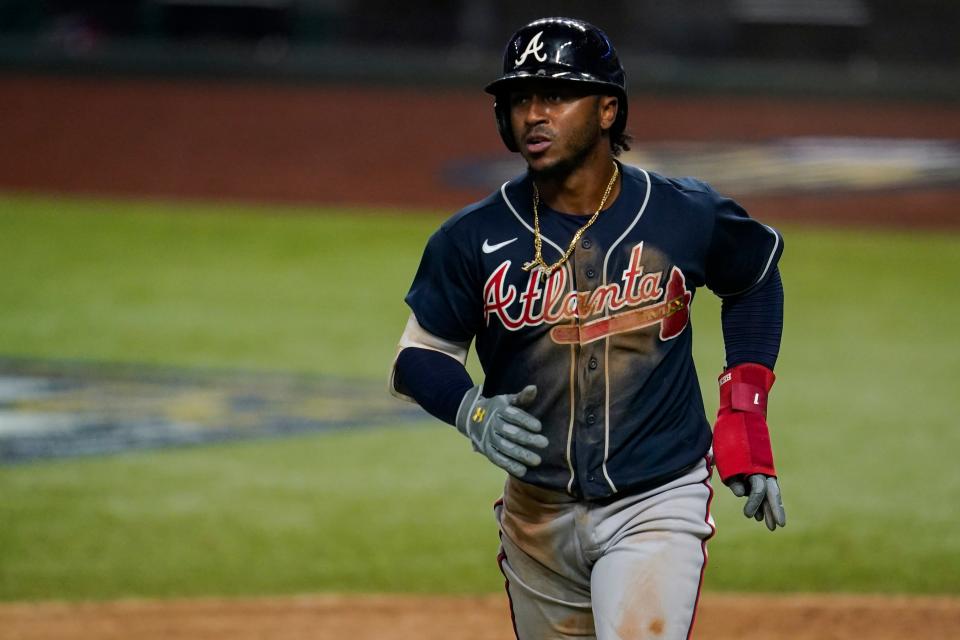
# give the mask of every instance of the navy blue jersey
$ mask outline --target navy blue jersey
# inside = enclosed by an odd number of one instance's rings
[[[515,392],[532,383],[540,392],[530,412],[540,419],[551,445],[542,452],[543,464],[529,469],[523,481],[592,500],[647,487],[669,479],[703,458],[712,444],[692,356],[691,306],[696,289],[705,285],[720,297],[745,293],[763,282],[779,259],[783,244],[778,232],[750,218],[739,205],[702,182],[690,178],[672,179],[623,165],[621,193],[584,234],[566,264],[547,277],[521,269],[533,256],[532,182],[528,174],[506,183],[498,192],[452,216],[431,237],[406,300],[422,327],[436,336],[462,344],[472,339],[485,375],[484,396]],[[550,264],[558,260],[583,221],[539,205],[544,260]]]

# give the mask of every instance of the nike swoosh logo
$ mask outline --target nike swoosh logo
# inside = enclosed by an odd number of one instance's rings
[[[490,246],[488,238],[485,240],[482,246],[482,251],[487,254],[492,253],[510,244],[519,238],[515,237],[513,238]]]

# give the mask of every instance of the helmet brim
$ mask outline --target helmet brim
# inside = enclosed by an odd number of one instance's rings
[[[564,69],[555,71],[541,69],[534,73],[527,71],[518,71],[509,73],[487,85],[483,90],[492,95],[497,96],[505,94],[519,86],[533,82],[567,83],[584,88],[595,88],[598,95],[613,95],[622,96],[626,93],[622,87],[614,83],[601,81],[596,75]]]

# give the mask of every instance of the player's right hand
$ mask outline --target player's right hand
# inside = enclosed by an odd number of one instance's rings
[[[549,444],[547,438],[540,433],[542,426],[539,420],[522,409],[532,404],[538,389],[533,385],[529,385],[516,394],[503,394],[487,398],[481,395],[482,385],[477,385],[468,391],[461,402],[456,419],[457,429],[470,439],[475,450],[483,454],[495,464],[518,478],[526,474],[528,467],[540,465],[541,457],[530,448],[543,449]]]

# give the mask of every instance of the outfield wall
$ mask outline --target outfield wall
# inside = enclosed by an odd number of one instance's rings
[[[8,191],[186,199],[214,199],[452,210],[481,197],[500,183],[485,165],[496,164],[501,174],[523,169],[502,147],[493,125],[490,98],[480,91],[427,87],[315,86],[213,81],[41,77],[0,75],[0,134],[11,151],[0,156],[0,189]],[[750,164],[731,194],[768,219],[829,222],[873,222],[960,227],[960,104],[950,103],[676,95],[668,97],[642,94],[631,97],[630,125],[639,152],[669,144],[763,143],[733,156],[733,161],[750,154],[758,172],[778,162],[790,163],[789,150],[769,150],[768,142],[796,137],[882,140],[859,154],[884,156],[886,146],[918,140],[926,144],[898,152],[906,158],[902,169],[881,166],[863,179],[853,174],[848,185],[819,181],[799,189],[750,190]],[[932,180],[890,181],[884,172],[905,176],[936,141],[949,145],[951,174]],[[788,177],[792,169],[785,164],[780,173]],[[687,155],[707,152],[693,148]]]

